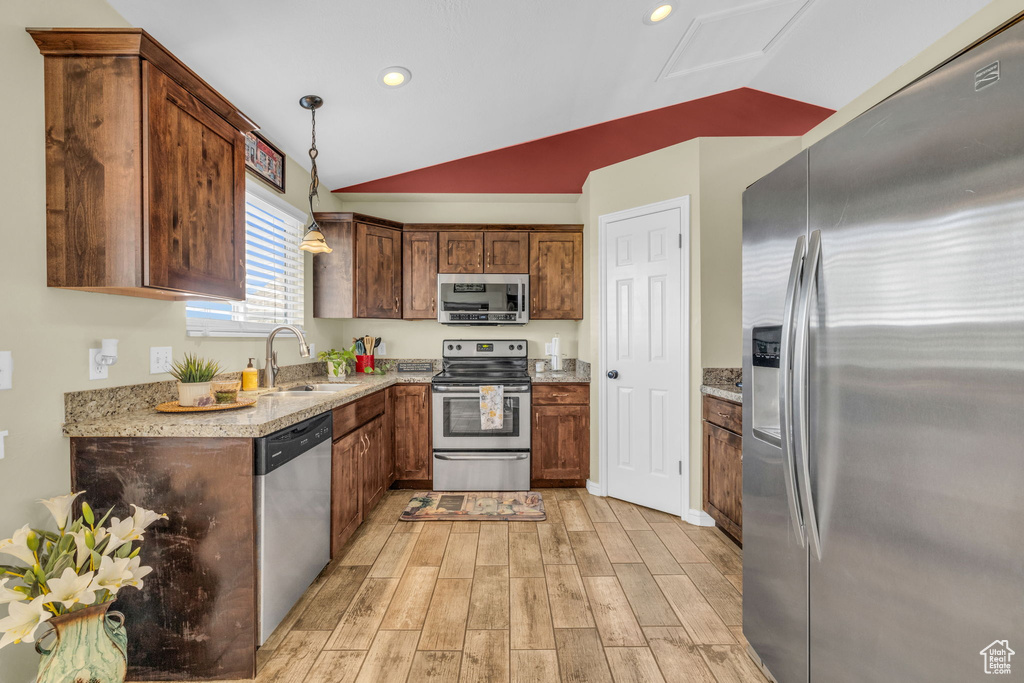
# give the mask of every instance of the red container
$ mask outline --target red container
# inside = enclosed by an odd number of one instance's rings
[[[368,367],[371,371],[374,369],[374,355],[356,355],[356,373],[364,373]]]

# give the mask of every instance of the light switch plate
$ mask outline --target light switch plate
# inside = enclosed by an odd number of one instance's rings
[[[108,379],[108,366],[98,362],[98,359],[102,352],[102,349],[89,349],[89,376],[90,380]]]
[[[172,359],[172,347],[150,347],[150,374],[159,374],[168,373],[171,371]]]
[[[4,442],[6,437],[8,436],[8,430],[4,430],[0,432],[0,459],[3,459],[5,456],[5,449],[4,451],[5,444]]]
[[[316,344],[314,343],[309,343],[308,345],[309,349],[309,353],[311,358],[315,358],[316,356]]]
[[[12,389],[13,384],[12,379],[13,366],[12,353],[9,351],[0,351],[0,390],[7,390]]]
[[[374,352],[376,357],[377,356],[383,357],[387,356],[387,351],[386,342],[382,341],[376,348]]]

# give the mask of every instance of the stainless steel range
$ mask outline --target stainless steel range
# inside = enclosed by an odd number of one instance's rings
[[[443,345],[443,370],[432,379],[433,417],[433,477],[435,491],[471,491],[528,490],[530,483],[531,380],[527,368],[528,342],[521,340],[444,340]],[[481,386],[501,386],[503,417],[499,427],[485,430],[481,416]]]

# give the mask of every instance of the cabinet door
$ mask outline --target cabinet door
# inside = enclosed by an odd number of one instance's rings
[[[143,213],[146,253],[143,259],[144,281],[146,286],[232,299],[245,299],[244,136],[180,86],[147,62],[143,61],[146,158]]]
[[[590,448],[589,443],[589,406],[580,405],[534,406],[533,411],[532,452],[532,480],[557,480],[566,485],[564,480],[585,480],[589,475]]]
[[[583,318],[583,239],[580,233],[550,233],[539,232],[531,234],[529,247],[530,267],[531,307],[529,313],[531,319],[569,319],[578,320]]]
[[[362,223],[356,223],[356,261],[355,265],[356,299],[356,318],[401,318],[401,231]]]
[[[432,457],[430,385],[397,385],[392,387],[395,393],[394,409],[395,445],[395,460],[396,480],[430,480],[432,476]]]
[[[334,442],[332,450],[331,515],[331,558],[335,556],[362,521],[362,510],[360,496],[362,492],[360,462],[362,444],[358,430]]]
[[[434,232],[409,232],[403,234],[403,281],[404,285],[403,308],[403,319],[437,319],[436,301],[437,291],[438,256],[438,234]]]
[[[370,513],[382,497],[385,489],[384,483],[386,478],[385,467],[383,435],[383,417],[379,417],[354,432],[359,437],[361,444],[361,457],[362,501],[361,506],[363,519],[367,519]]]
[[[483,259],[484,245],[482,232],[460,231],[447,232],[443,231],[438,233],[439,241],[439,263],[438,270],[442,273],[483,273]]]
[[[529,235],[524,232],[518,232],[501,230],[484,232],[485,272],[501,274],[524,274],[529,273]]]
[[[704,510],[711,516],[728,532],[742,542],[742,440],[740,436],[704,421],[703,430]]]

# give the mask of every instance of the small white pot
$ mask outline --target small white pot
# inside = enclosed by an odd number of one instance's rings
[[[330,361],[326,361],[328,378],[330,382],[343,382],[347,375],[347,364],[343,363],[340,365],[336,372],[335,365]]]
[[[211,382],[191,383],[182,383],[178,382],[179,405],[183,407],[195,407],[199,398],[211,395]]]

